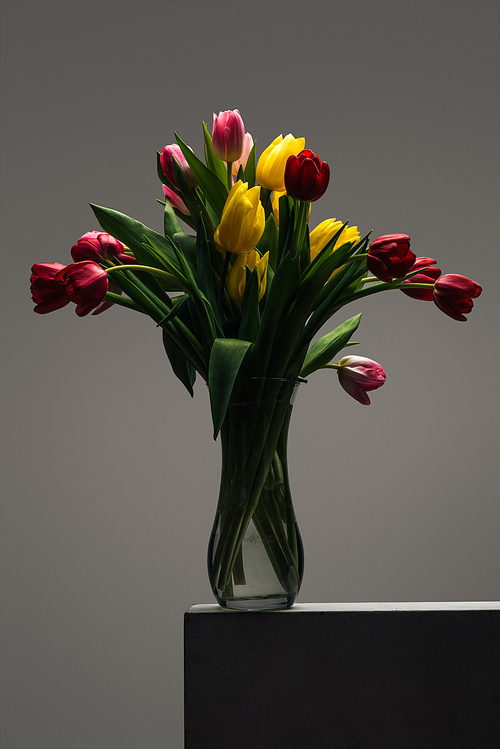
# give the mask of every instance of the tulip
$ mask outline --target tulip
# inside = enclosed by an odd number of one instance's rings
[[[180,168],[189,187],[193,188],[198,184],[185,157],[178,144],[172,144],[167,146],[163,147],[160,159],[161,166],[164,174],[174,188],[179,188],[175,175],[175,169],[174,160]]]
[[[190,215],[190,211],[186,206],[183,200],[175,192],[165,185],[162,185],[163,192],[175,210],[176,209],[186,215]]]
[[[452,318],[459,321],[466,321],[465,314],[469,314],[473,307],[472,299],[476,298],[482,293],[482,287],[471,279],[457,274],[448,274],[440,277],[435,283],[434,287],[433,300],[440,310]]]
[[[348,356],[343,358],[338,362],[337,369],[340,384],[346,392],[363,405],[370,405],[370,399],[366,392],[380,388],[386,382],[386,375],[380,364],[368,358],[357,356]]]
[[[415,275],[409,279],[402,282],[403,284],[418,283],[434,284],[441,274],[441,270],[436,265],[437,261],[431,258],[423,257],[418,257],[408,272],[410,273],[422,268],[422,272]],[[433,288],[413,288],[406,290],[402,288],[403,293],[410,297],[418,300],[433,301]]]
[[[246,285],[247,275],[246,267],[252,270],[257,269],[259,288],[258,300],[260,301],[265,294],[267,282],[267,271],[269,259],[269,251],[262,258],[256,250],[251,250],[250,252],[239,254],[233,264],[227,278],[227,287],[230,297],[237,303],[242,304]]]
[[[290,155],[286,163],[284,179],[287,192],[291,197],[299,200],[311,202],[318,200],[325,192],[328,186],[330,175],[330,170],[327,162],[322,162],[314,152],[306,148],[297,155]]]
[[[400,234],[393,234],[381,236],[372,242],[369,248],[366,263],[369,270],[376,277],[385,282],[390,282],[395,279],[403,278],[408,272],[416,260],[416,256],[410,249],[410,239],[408,235]]]
[[[247,132],[244,137],[243,152],[240,158],[232,163],[232,175],[237,176],[240,166],[245,169],[250,151],[252,150],[254,143],[251,134]]]
[[[237,110],[219,112],[219,115],[213,114],[212,141],[215,154],[224,161],[229,162],[234,162],[242,157],[244,150],[245,127],[239,111]]]
[[[31,285],[32,300],[36,304],[34,311],[40,314],[45,314],[63,307],[69,303],[69,299],[66,296],[66,286],[65,282],[57,279],[59,272],[64,270],[65,266],[57,262],[51,263],[37,263],[32,266]]]
[[[304,149],[305,143],[305,138],[295,138],[290,133],[283,139],[282,134],[274,139],[272,143],[264,150],[258,161],[256,169],[256,179],[259,185],[267,189],[284,192],[285,188],[285,169],[287,161],[290,156],[299,154]]]
[[[107,274],[97,263],[90,261],[82,261],[70,265],[60,270],[56,277],[57,281],[65,283],[66,287],[65,292],[68,300],[77,304],[76,311],[78,316],[82,317],[88,314],[91,310],[96,309],[95,314],[102,311],[106,305],[102,305],[109,287]]]
[[[71,255],[75,263],[86,260],[93,261],[99,263],[103,259],[113,261],[116,257],[121,263],[128,264],[132,264],[136,263],[135,257],[126,254],[124,245],[109,234],[95,231],[91,231],[84,234],[71,249]]]
[[[228,252],[238,254],[248,252],[254,248],[262,236],[265,226],[265,212],[260,200],[260,187],[254,187],[248,190],[248,184],[238,180],[230,191],[223,210],[220,223],[215,232],[214,239],[217,249],[221,252]]]
[[[314,229],[310,233],[310,259],[312,261],[342,227],[344,223],[334,218],[328,219],[322,222]],[[347,242],[355,243],[359,241],[360,236],[357,225],[352,227],[345,227],[336,241],[332,249],[332,252]]]

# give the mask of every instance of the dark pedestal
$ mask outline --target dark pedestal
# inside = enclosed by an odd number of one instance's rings
[[[488,602],[458,603],[301,604],[283,612],[227,612],[215,605],[195,605],[185,614],[185,749],[423,749],[500,749],[500,604]]]

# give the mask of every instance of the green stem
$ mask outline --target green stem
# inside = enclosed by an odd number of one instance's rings
[[[232,191],[231,190],[233,186],[232,165],[232,162],[227,161],[227,185],[228,191]]]
[[[113,266],[104,269],[107,273],[116,271],[123,272],[130,272],[135,273],[136,271],[147,272],[153,275],[173,282],[181,289],[187,292],[190,292],[190,287],[182,284],[178,278],[167,272],[160,269],[142,265],[134,265],[129,264],[125,265]]]
[[[396,283],[394,281],[390,283],[381,283],[368,289],[363,289],[355,292],[347,297],[338,299],[341,306],[337,305],[337,310],[342,306],[344,306],[351,302],[378,292],[395,289],[420,288],[424,288],[433,289],[435,284],[433,283],[403,283],[400,281]]]
[[[113,293],[115,292],[108,291],[105,296],[106,300],[128,308],[140,312],[144,314],[148,314],[137,304],[132,300],[119,294]]]
[[[292,254],[295,256],[300,254],[305,235],[305,228],[307,224],[308,211],[310,203],[307,201],[294,201],[297,205],[298,202],[298,213],[294,229],[294,238],[292,250]]]

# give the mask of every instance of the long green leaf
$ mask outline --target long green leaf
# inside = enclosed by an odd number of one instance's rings
[[[260,321],[260,315],[258,298],[259,294],[259,283],[258,274],[256,269],[250,272],[247,267],[247,276],[242,306],[241,313],[241,320],[239,330],[238,337],[243,340],[255,342],[258,334]]]
[[[300,374],[301,377],[306,377],[313,372],[328,364],[347,343],[359,325],[361,317],[360,313],[345,322],[315,342],[306,355]]]
[[[259,250],[262,256],[267,252],[269,252],[269,264],[274,270],[277,266],[278,262],[278,254],[279,232],[273,214],[270,214],[266,221],[263,235],[259,241],[258,246]]]
[[[246,353],[252,345],[251,342],[238,339],[217,338],[213,345],[209,362],[208,379],[214,434],[214,439],[216,439],[225,417],[233,386]]]
[[[216,156],[213,146],[212,139],[205,122],[203,122],[203,128],[205,148],[205,158],[207,167],[217,175],[221,181],[225,183],[227,172],[226,166],[222,160]]]
[[[189,361],[185,357],[169,334],[167,326],[162,331],[163,344],[174,373],[184,385],[192,398],[194,395],[193,386],[196,379],[196,371]]]

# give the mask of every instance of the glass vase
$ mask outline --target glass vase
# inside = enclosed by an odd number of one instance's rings
[[[287,446],[288,431],[297,381],[277,378],[246,378],[236,382],[221,430],[222,462],[220,489],[216,515],[208,551],[208,566],[211,585],[216,599],[223,608],[239,610],[285,609],[293,605],[301,584],[303,572],[303,549],[292,502],[288,477]]]

